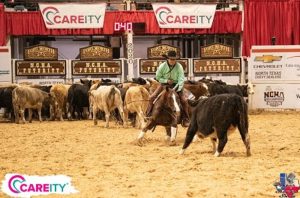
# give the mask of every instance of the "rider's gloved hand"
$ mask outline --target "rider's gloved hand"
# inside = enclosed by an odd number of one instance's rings
[[[170,79],[166,82],[170,85],[171,85],[175,82],[174,81]]]
[[[178,90],[178,89],[177,87],[176,91],[178,94],[182,94],[182,90]]]

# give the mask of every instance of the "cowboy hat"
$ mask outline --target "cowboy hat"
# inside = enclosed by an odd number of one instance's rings
[[[179,55],[177,55],[176,51],[172,50],[167,53],[168,54],[162,55],[166,58],[171,59],[178,59],[179,57]]]

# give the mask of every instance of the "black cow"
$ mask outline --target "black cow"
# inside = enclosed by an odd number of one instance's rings
[[[219,94],[230,93],[234,93],[240,96],[244,97],[248,97],[249,94],[254,94],[253,85],[250,83],[245,84],[247,85],[230,85],[222,84],[214,82],[212,83],[207,83],[210,96],[213,96]]]
[[[68,93],[67,101],[68,105],[68,118],[70,121],[71,117],[75,117],[75,111],[77,114],[77,118],[80,119],[86,117],[88,117],[88,113],[87,111],[85,116],[84,113],[84,108],[89,108],[89,97],[88,93],[90,89],[92,82],[91,80],[81,80],[79,81],[83,84],[74,84],[69,88]]]
[[[147,83],[147,81],[141,77],[137,77],[139,78],[132,78],[132,81],[137,84],[142,85],[148,84]]]
[[[11,85],[13,86],[1,87],[0,88],[0,109],[2,108],[6,108],[6,113],[10,113],[11,115],[11,121],[14,121],[14,113],[12,101],[12,91],[18,86],[16,85]]]
[[[218,157],[223,150],[227,142],[227,136],[232,132],[238,127],[241,136],[244,143],[246,147],[246,152],[247,156],[251,156],[250,149],[250,139],[248,133],[248,114],[247,105],[243,98],[235,94],[220,94],[204,99],[202,98],[196,101],[189,101],[190,105],[195,107],[192,116],[190,125],[187,132],[184,144],[180,153],[183,154],[185,150],[191,143],[196,133],[201,138],[210,137],[212,141],[213,145],[213,149],[214,155]],[[218,145],[217,150],[215,144],[218,139]]]

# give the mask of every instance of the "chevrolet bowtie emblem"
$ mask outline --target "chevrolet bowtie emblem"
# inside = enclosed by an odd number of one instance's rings
[[[265,55],[264,55],[263,56],[259,56],[255,57],[255,61],[263,61],[265,63],[269,63],[275,61],[280,61],[282,58],[282,56]]]

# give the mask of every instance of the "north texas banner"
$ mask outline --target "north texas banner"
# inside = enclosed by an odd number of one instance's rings
[[[73,3],[59,4],[39,3],[40,10],[44,20],[45,24],[48,29],[68,29],[75,28],[73,29],[94,28],[102,28],[104,20],[105,15],[106,3],[88,4],[79,4]]]
[[[153,9],[160,28],[211,28],[213,22],[216,9],[216,5],[181,5],[154,3],[152,3]]]

